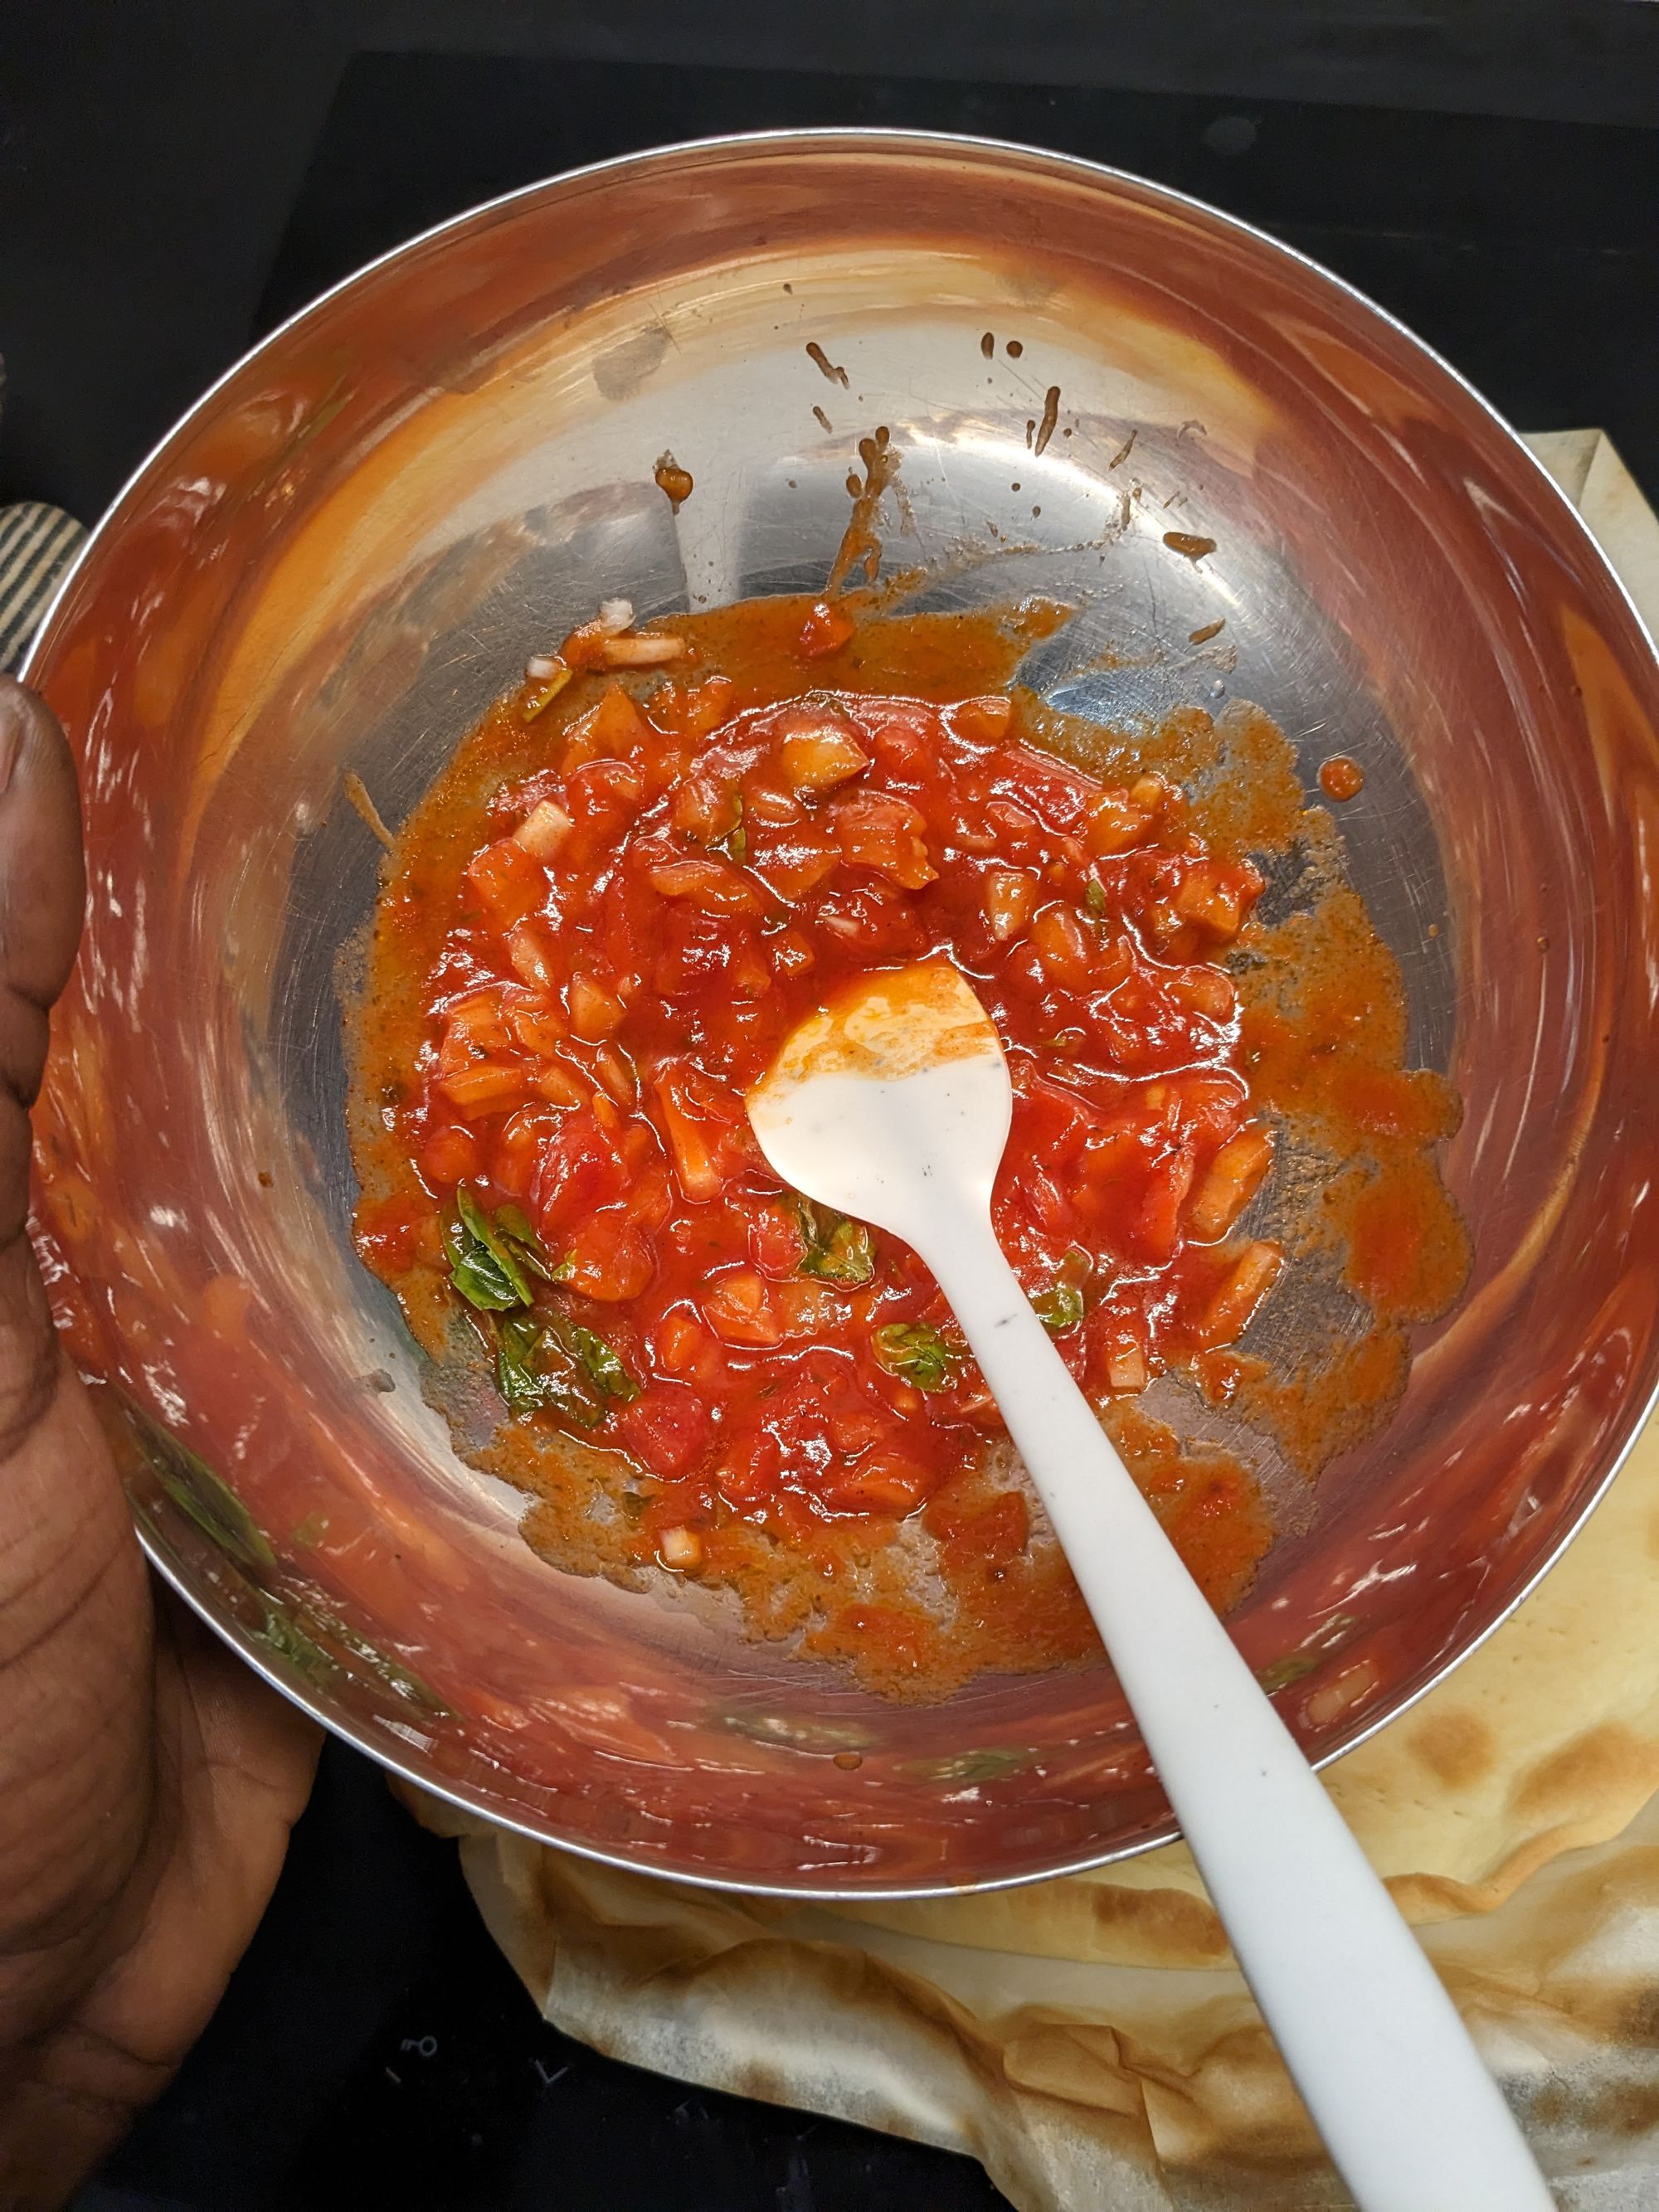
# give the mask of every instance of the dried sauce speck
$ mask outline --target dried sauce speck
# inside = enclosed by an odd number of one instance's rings
[[[1358,763],[1347,756],[1335,755],[1326,760],[1318,770],[1318,781],[1327,796],[1338,802],[1352,799],[1363,789],[1365,780],[1364,772]]]
[[[866,473],[849,472],[845,483],[854,507],[827,581],[831,593],[840,590],[854,573],[862,568],[866,582],[874,584],[883,550],[877,526],[880,501],[896,479],[901,457],[886,426],[879,426],[872,434],[860,440],[859,451]]]
[[[831,363],[821,345],[815,341],[807,343],[805,349],[826,380],[837,383],[844,388],[848,388],[849,380],[846,368]]]
[[[664,451],[656,463],[653,473],[655,483],[669,500],[672,510],[676,513],[695,488],[692,475],[678,465],[671,452]]]
[[[393,850],[395,842],[361,778],[354,771],[347,771],[343,777],[342,783],[346,797],[380,843],[388,851]]]

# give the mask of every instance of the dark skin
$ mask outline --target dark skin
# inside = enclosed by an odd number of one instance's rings
[[[164,2085],[205,2024],[266,1905],[314,1772],[319,1735],[156,1587],[139,1550],[112,1461],[84,1388],[58,1343],[26,1227],[31,1109],[46,1057],[49,1010],[66,981],[80,932],[84,887],[75,773],[64,735],[40,701],[0,678],[0,2212],[41,2212],[61,2204]]]

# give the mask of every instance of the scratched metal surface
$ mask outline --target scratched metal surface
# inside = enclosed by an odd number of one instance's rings
[[[350,1253],[340,999],[377,886],[379,849],[340,788],[355,769],[394,824],[524,658],[612,592],[648,614],[821,583],[842,534],[859,439],[884,424],[903,459],[882,534],[924,604],[1060,596],[1079,611],[1025,671],[1052,700],[1121,722],[1179,702],[1256,701],[1290,733],[1307,779],[1334,750],[1364,764],[1365,792],[1342,816],[1349,869],[1405,972],[1417,1058],[1451,1073],[1469,1107],[1448,1170],[1477,1240],[1471,1293],[1423,1342],[1395,1423],[1305,1496],[1234,1629],[1259,1666],[1301,1668],[1284,1710],[1315,1756],[1331,1756],[1399,1710],[1502,1618],[1587,1511],[1640,1419],[1659,1365],[1654,1045],[1659,681],[1639,626],[1572,513],[1508,432],[1407,336],[1310,264],[1200,207],[1079,163],[963,142],[836,135],[739,142],[641,157],[517,194],[379,263],[268,340],[179,427],[128,489],[62,598],[31,663],[82,752],[94,887],[88,937],[48,1075],[41,1236],[59,1307],[128,1448],[139,1524],[159,1566],[250,1660],[339,1731],[411,1778],[552,1841],[706,1881],[864,1896],[1035,1878],[1160,1841],[1169,1820],[1109,1674],[979,1681],[939,1709],[883,1706],[820,1670],[722,1636],[666,1601],[556,1575],[516,1539],[517,1501],[455,1458],[390,1302]],[[650,476],[668,447],[697,483],[676,517]],[[1171,527],[1217,541],[1200,564],[1165,545]]]

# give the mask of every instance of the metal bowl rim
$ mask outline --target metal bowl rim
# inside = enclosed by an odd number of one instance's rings
[[[362,280],[459,231],[553,190],[588,185],[615,174],[720,153],[898,150],[1018,158],[1056,172],[1129,188],[1219,227],[1307,272],[1375,319],[1475,407],[1540,483],[1620,605],[1659,678],[1659,646],[1607,554],[1576,507],[1522,435],[1467,378],[1394,314],[1316,258],[1198,198],[1112,166],[1018,142],[952,132],[827,126],[720,134],[623,154],[530,182],[458,212],[366,261],[298,308],[243,352],[183,412],[135,466],[82,544],[47,605],[16,674],[27,684],[59,610],[151,469],[218,396],[268,350]],[[951,1885],[845,1887],[768,1882],[661,1867],[585,1843],[551,1837],[530,1820],[514,1817],[461,1784],[437,1783],[417,1772],[393,1749],[350,1722],[325,1717],[296,1682],[278,1674],[254,1643],[189,1587],[155,1537],[139,1522],[138,1539],[154,1569],[194,1613],[280,1695],[411,1787],[512,1832],[603,1865],[718,1892],[773,1897],[804,1904],[910,1901],[1024,1887],[1133,1859],[1181,1838],[1174,1819],[1146,1837],[1046,1868]],[[1606,1496],[1659,1404],[1658,1379],[1602,1479],[1569,1518],[1554,1545],[1492,1621],[1412,1692],[1370,1717],[1310,1763],[1322,1771],[1412,1710],[1505,1625],[1553,1570]]]

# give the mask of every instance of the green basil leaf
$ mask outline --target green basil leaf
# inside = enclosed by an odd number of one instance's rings
[[[501,1233],[465,1183],[457,1188],[456,1201],[459,1222],[468,1235],[477,1266],[477,1253],[487,1254],[501,1279],[515,1293],[514,1304],[529,1304],[533,1293],[521,1257],[511,1236]]]
[[[1288,1655],[1256,1670],[1256,1679],[1261,1686],[1270,1695],[1306,1677],[1316,1670],[1320,1662],[1319,1655],[1304,1651]]]
[[[554,1320],[526,1310],[497,1318],[495,1383],[505,1403],[516,1416],[548,1409],[580,1428],[596,1429],[605,1419],[607,1407]]]
[[[954,1378],[957,1356],[940,1331],[927,1323],[890,1323],[876,1330],[872,1341],[878,1362],[890,1371],[900,1375],[924,1392],[945,1388]]]
[[[477,1224],[487,1221],[476,1200],[464,1188],[457,1191],[456,1211],[445,1218],[444,1234],[453,1289],[471,1304],[482,1310],[507,1310],[530,1303],[531,1289],[518,1265],[508,1257],[506,1261],[478,1231]]]
[[[628,1402],[638,1395],[640,1388],[613,1349],[598,1334],[554,1313],[526,1310],[500,1316],[495,1322],[497,1389],[511,1412],[520,1415],[550,1409],[580,1427],[598,1428],[613,1404]]]
[[[538,1410],[546,1401],[542,1378],[536,1372],[535,1357],[539,1329],[532,1314],[521,1312],[497,1320],[495,1376],[498,1392],[511,1412],[517,1415]]]
[[[252,1632],[297,1672],[319,1686],[338,1692],[346,1682],[361,1683],[365,1672],[398,1698],[434,1717],[448,1717],[450,1710],[427,1682],[403,1662],[367,1639],[318,1599],[297,1595],[276,1595],[261,1591],[264,1621]]]
[[[276,1565],[276,1551],[242,1501],[198,1454],[189,1449],[150,1418],[129,1407],[128,1414],[138,1443],[167,1498],[228,1556],[257,1577]]]
[[[571,1264],[568,1259],[556,1266],[550,1260],[544,1245],[523,1212],[514,1205],[507,1204],[498,1208],[494,1218],[494,1228],[497,1239],[507,1245],[522,1267],[547,1282],[561,1279],[561,1268],[568,1275]]]
[[[451,1282],[456,1291],[472,1306],[482,1310],[507,1310],[523,1304],[517,1289],[490,1255],[478,1248],[459,1250],[452,1241],[450,1248]]]
[[[874,1273],[873,1240],[867,1226],[843,1217],[835,1217],[835,1224],[823,1242],[810,1249],[797,1272],[822,1279],[851,1286],[869,1283]]]
[[[532,1277],[551,1282],[562,1278],[526,1217],[517,1206],[505,1205],[491,1218],[465,1183],[456,1188],[454,1213],[446,1220],[445,1235],[453,1288],[474,1307],[485,1311],[504,1311],[531,1304],[533,1296]]]
[[[1061,1334],[1077,1327],[1084,1320],[1085,1308],[1081,1291],[1072,1285],[1056,1283],[1034,1297],[1031,1304],[1044,1328],[1052,1334]]]
[[[1092,1260],[1081,1248],[1073,1247],[1063,1258],[1051,1285],[1031,1298],[1034,1310],[1050,1334],[1061,1334],[1079,1325],[1085,1316],[1084,1286],[1092,1271]]]
[[[796,1273],[852,1287],[869,1282],[874,1274],[874,1239],[867,1226],[824,1207],[818,1206],[797,1192],[785,1194],[799,1221],[806,1249]]]
[[[1033,1764],[1036,1754],[1030,1751],[988,1747],[952,1755],[900,1762],[894,1771],[907,1778],[944,1784],[970,1784],[1000,1779],[1021,1771]]]
[[[601,1336],[580,1325],[568,1324],[568,1333],[574,1354],[590,1379],[605,1397],[618,1403],[628,1403],[641,1395],[641,1387],[611,1346]]]

